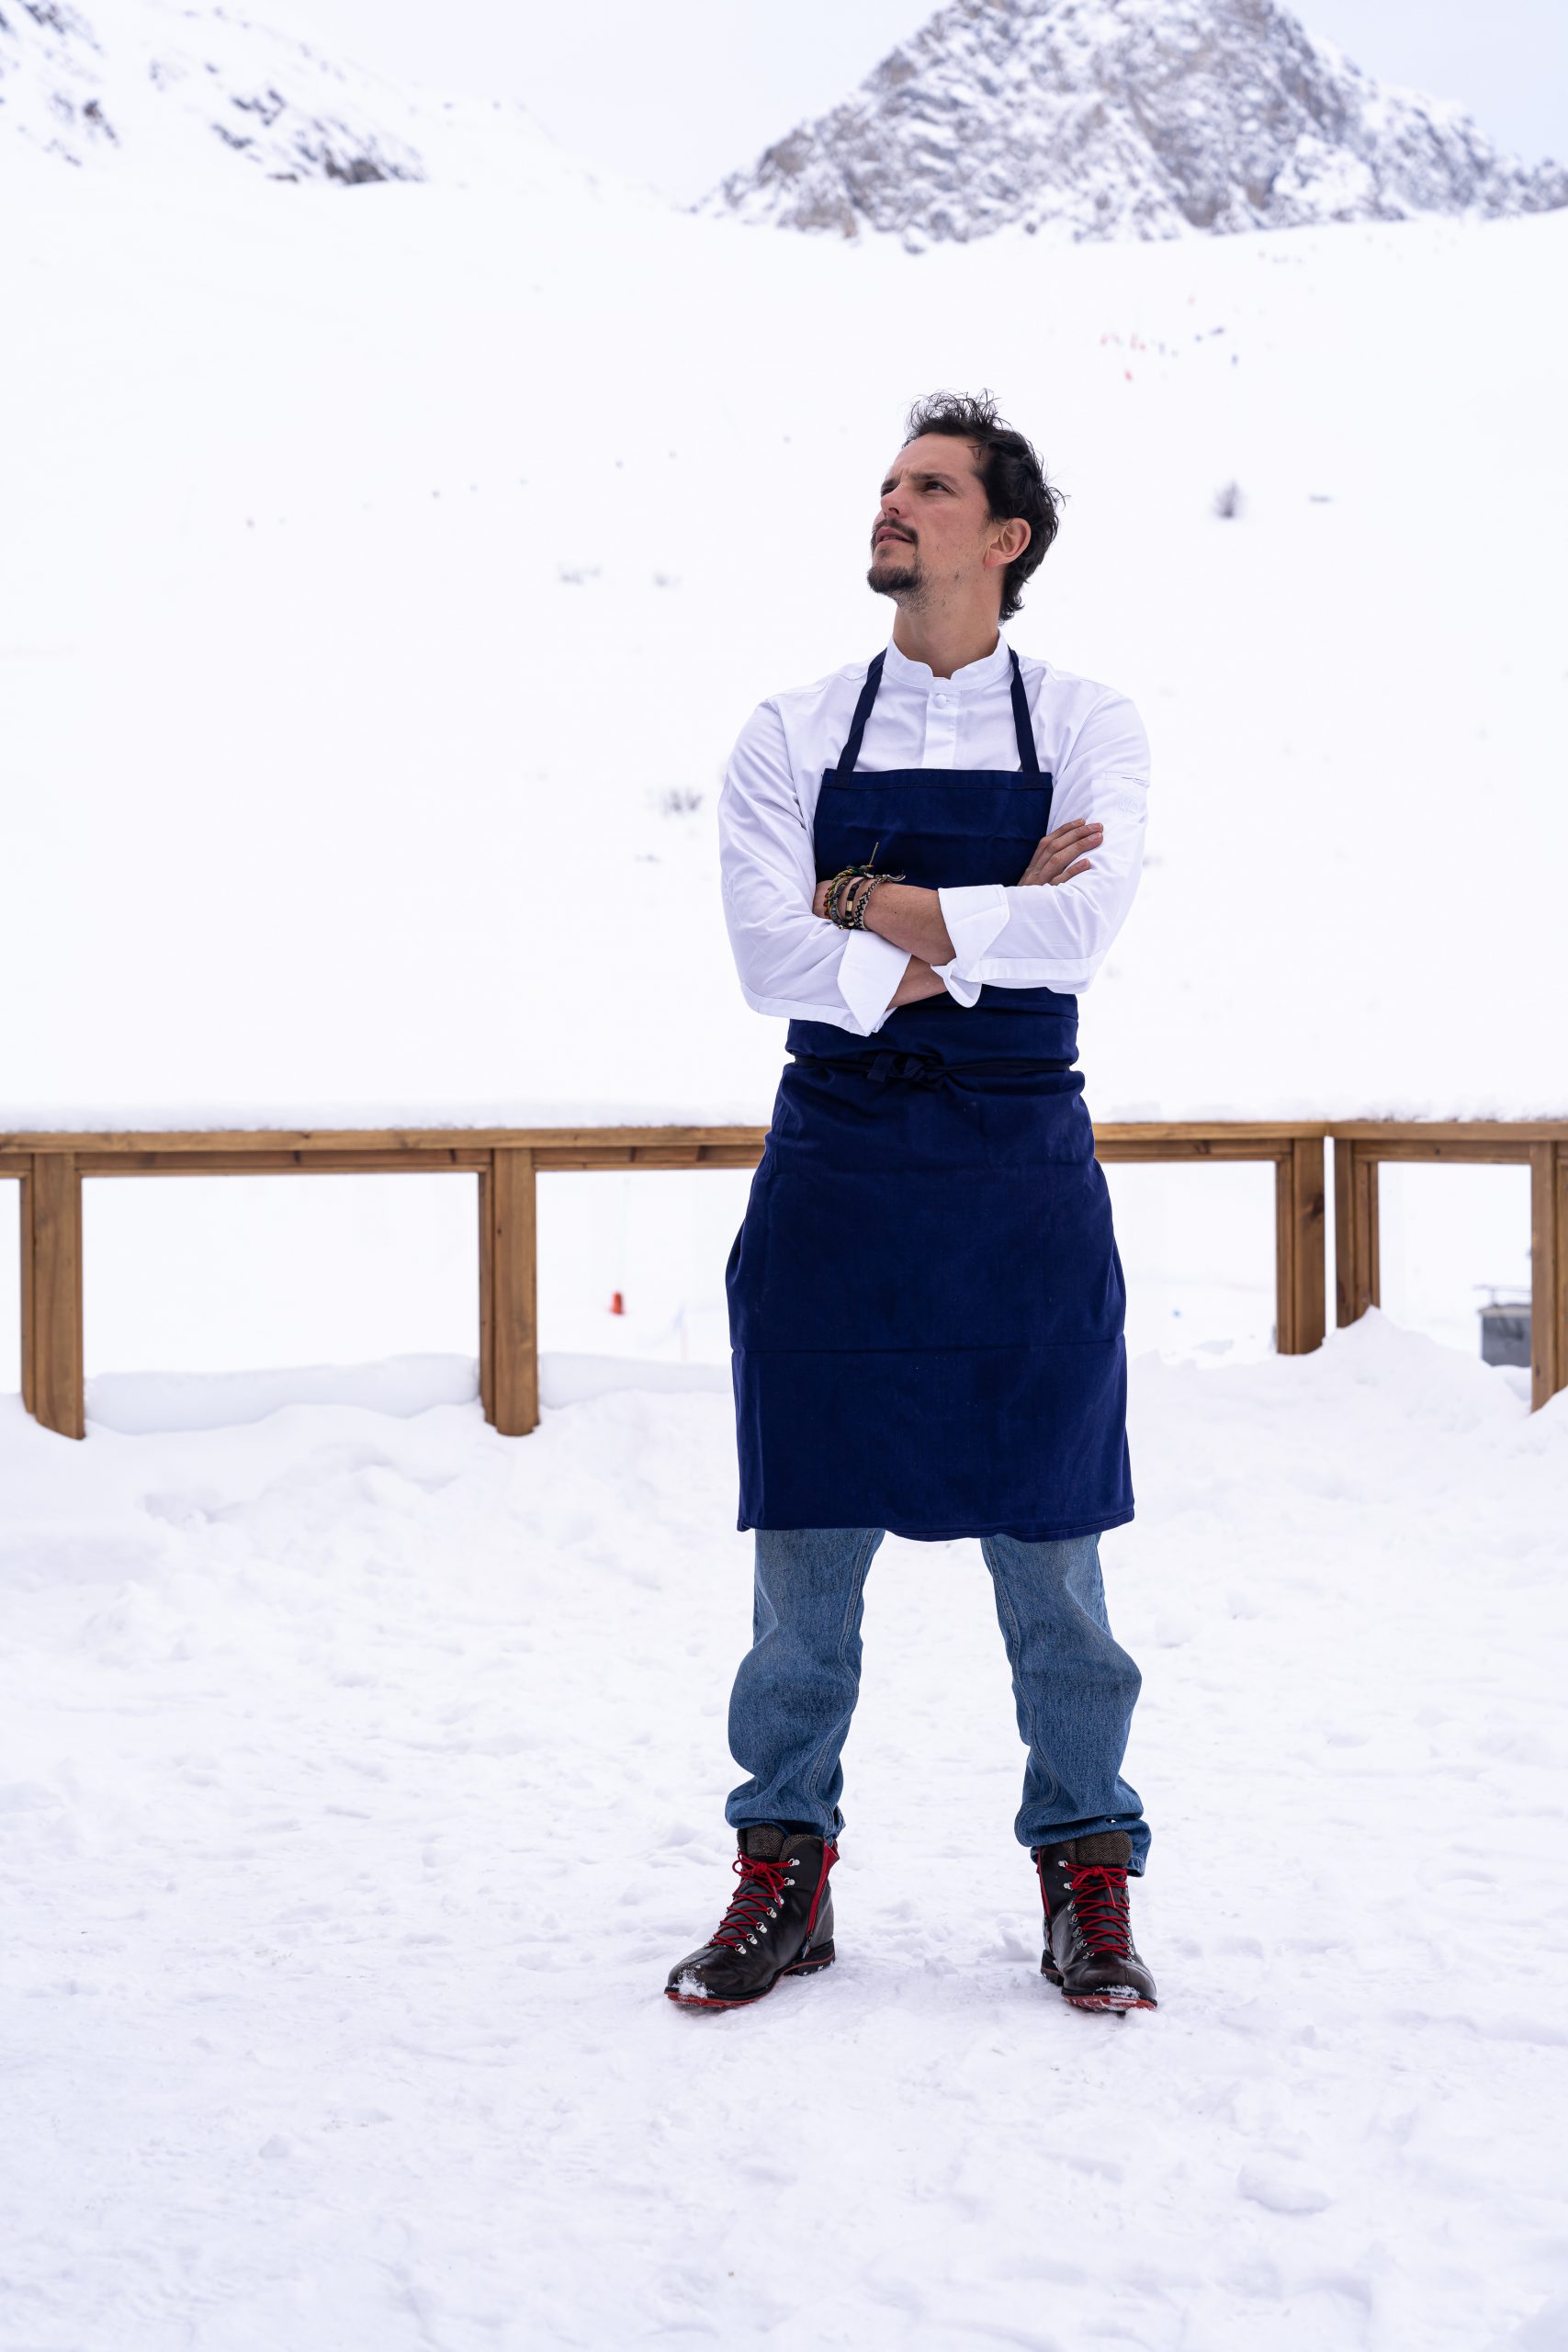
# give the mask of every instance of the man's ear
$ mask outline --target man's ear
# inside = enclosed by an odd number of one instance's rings
[[[1026,549],[1032,538],[1032,527],[1026,519],[1014,516],[998,526],[985,558],[986,569],[1010,564]]]

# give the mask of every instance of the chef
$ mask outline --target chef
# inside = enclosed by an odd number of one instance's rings
[[[1109,1629],[1097,1538],[1134,1516],[1126,1437],[1122,1273],[1077,1059],[1077,1004],[1127,916],[1140,875],[1148,775],[1145,730],[1122,694],[1013,650],[1001,632],[1055,536],[1059,499],[1032,448],[984,396],[938,395],[918,403],[880,488],[867,582],[897,608],[891,640],[877,655],[761,704],[737,741],[719,808],[724,904],[742,991],[756,1012],[787,1020],[787,1066],[728,1273],[743,1528],[755,1530],[754,1637],[730,1699],[729,1745],[746,1777],[728,1800],[739,1886],[716,1930],[669,1974],[669,1996],[691,2009],[745,2006],[835,1959],[831,1876],[842,1826],[840,1756],[858,1693],[863,1583],[886,1532],[926,1542],[977,1537],[990,1574],[1028,1759],[1015,1835],[1032,1858],[1044,1909],[1043,1973],[1076,2007],[1111,2010],[1156,2006],[1154,1980],[1133,1945],[1127,1881],[1143,1871],[1150,1835],[1121,1766],[1141,1678]]]

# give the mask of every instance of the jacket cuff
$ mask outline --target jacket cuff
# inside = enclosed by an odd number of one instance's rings
[[[909,961],[908,953],[870,931],[855,931],[848,933],[838,974],[840,993],[861,1035],[870,1035],[879,1028]]]
[[[934,967],[950,993],[958,1002],[970,1007],[977,1001],[981,984],[975,971],[1009,921],[1009,910],[1004,888],[998,884],[941,888],[937,893],[946,930],[953,943],[954,954],[949,964]]]

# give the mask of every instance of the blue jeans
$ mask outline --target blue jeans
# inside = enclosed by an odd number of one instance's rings
[[[1151,1838],[1137,1794],[1119,1775],[1141,1676],[1109,1628],[1095,1534],[1032,1544],[998,1534],[981,1540],[1013,1680],[1020,1733],[1029,1750],[1016,1834],[1025,1848],[1061,1842],[1098,1831],[1122,1828],[1132,1838],[1131,1870],[1141,1874]],[[732,1827],[784,1822],[836,1838],[842,1827],[840,1756],[859,1692],[864,1581],[884,1533],[880,1529],[757,1530],[753,1645],[739,1666],[729,1705],[729,1743],[734,1758],[750,1776],[731,1792],[725,1811]]]

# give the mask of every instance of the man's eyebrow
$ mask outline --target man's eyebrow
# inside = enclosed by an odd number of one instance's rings
[[[928,467],[913,470],[911,479],[927,481],[937,481],[952,487],[954,478],[940,469]],[[884,480],[882,489],[884,492],[896,485],[898,476],[890,473]]]

